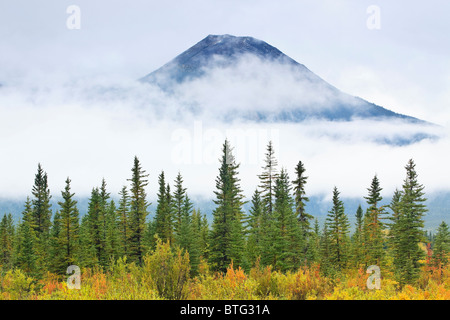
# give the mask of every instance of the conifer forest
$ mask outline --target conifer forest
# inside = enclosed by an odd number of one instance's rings
[[[387,205],[381,205],[383,185],[376,175],[367,184],[366,196],[356,212],[349,212],[340,197],[339,180],[331,191],[332,201],[323,223],[307,212],[308,194],[308,169],[300,159],[291,176],[278,160],[272,143],[268,142],[263,165],[251,199],[245,199],[241,185],[239,159],[235,159],[232,145],[226,140],[222,145],[215,184],[213,213],[210,221],[190,198],[181,172],[175,177],[167,177],[163,171],[155,172],[143,167],[137,156],[130,165],[129,177],[118,195],[110,195],[106,178],[92,188],[87,212],[80,212],[71,187],[71,177],[67,179],[56,207],[50,203],[55,190],[49,190],[47,173],[43,164],[38,164],[29,196],[24,201],[20,221],[14,221],[12,214],[2,214],[0,226],[0,299],[129,299],[208,300],[237,299],[245,300],[352,299],[450,299],[450,268],[449,264],[450,236],[449,226],[443,221],[433,234],[424,231],[424,216],[427,212],[425,188],[421,183],[419,171],[413,159],[405,163],[402,187],[393,193]],[[157,208],[150,218],[148,195],[148,176],[158,175]],[[243,208],[246,202],[251,206],[247,213]],[[356,222],[353,226],[348,222],[351,215]]]

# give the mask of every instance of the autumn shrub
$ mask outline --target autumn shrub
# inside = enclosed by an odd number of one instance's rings
[[[272,266],[261,267],[258,259],[255,266],[250,271],[250,278],[257,282],[256,293],[262,298],[269,298],[279,297],[278,277],[278,273],[272,271]]]
[[[185,299],[187,295],[190,268],[189,259],[189,254],[176,247],[173,250],[168,242],[164,243],[158,239],[154,252],[150,255],[145,256],[142,269],[144,273],[148,275],[147,280],[152,282],[160,296],[167,299],[174,299],[176,300]]]
[[[35,293],[36,281],[32,278],[28,276],[23,272],[19,269],[14,269],[8,271],[5,275],[1,277],[0,290],[2,299],[20,300],[25,299],[30,299]]]
[[[318,266],[314,266],[310,268],[301,268],[293,275],[294,281],[290,282],[289,292],[293,295],[289,298],[297,300],[303,300],[311,297],[320,298],[330,291],[332,286],[330,281],[325,277],[321,276]]]

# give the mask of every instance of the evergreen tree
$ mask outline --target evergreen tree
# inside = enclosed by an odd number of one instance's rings
[[[34,197],[32,201],[33,213],[34,220],[35,220],[33,224],[37,233],[39,237],[43,234],[48,235],[50,229],[51,223],[51,206],[50,201],[51,197],[49,187],[48,189],[47,173],[43,171],[43,170],[40,164],[38,164],[38,171],[35,177],[35,181],[34,185],[32,189],[32,194]]]
[[[0,223],[0,265],[7,269],[12,268],[13,260],[14,239],[15,233],[13,219],[11,214],[4,214],[4,215]]]
[[[321,236],[319,223],[317,219],[318,218],[314,219],[314,225],[310,236],[308,239],[308,249],[306,258],[311,263],[309,264],[318,263],[320,260],[320,242]]]
[[[258,176],[261,182],[260,186],[261,194],[266,214],[271,215],[273,211],[274,193],[274,188],[276,180],[278,176],[276,166],[277,168],[278,163],[274,155],[274,151],[272,141],[270,141],[267,147],[267,151],[265,155],[265,164],[263,167],[263,173]]]
[[[352,237],[353,253],[354,266],[358,266],[365,261],[364,250],[363,245],[364,247],[363,220],[364,214],[361,205],[359,205],[356,212],[355,216],[356,218],[355,231]]]
[[[32,208],[31,201],[28,196],[25,204],[25,208],[22,213],[22,217],[20,225],[19,225],[15,243],[15,266],[26,272],[35,276],[36,266],[37,255],[36,248],[36,237],[34,225],[33,209]]]
[[[345,213],[343,202],[339,198],[340,193],[336,187],[334,187],[332,200],[333,206],[329,212],[326,219],[329,235],[329,260],[333,267],[340,271],[348,264],[348,242],[349,224],[348,219]]]
[[[199,211],[193,209],[191,217],[189,227],[189,233],[182,232],[185,234],[189,234],[191,238],[189,245],[189,258],[191,265],[191,275],[194,276],[198,275],[200,260],[202,256],[203,247],[202,238],[202,217]]]
[[[247,222],[248,226],[248,235],[246,253],[247,251],[247,259],[252,266],[261,256],[263,248],[263,240],[264,236],[263,229],[264,209],[260,195],[260,192],[256,189],[254,192],[251,203],[252,203],[252,207],[250,208]]]
[[[419,246],[424,239],[423,227],[424,225],[423,216],[427,210],[424,204],[426,200],[424,197],[423,186],[418,183],[414,160],[411,159],[405,167],[406,171],[406,177],[403,184],[401,199],[399,203],[399,212],[392,226],[392,234],[395,238],[392,242],[394,246],[394,270],[397,280],[401,285],[413,283],[417,279],[420,266],[420,261],[425,254]]]
[[[48,187],[48,182],[47,173],[42,169],[41,164],[38,164],[38,168],[32,189],[32,193],[33,197],[31,202],[33,210],[33,220],[34,218],[33,226],[36,236],[35,249],[38,253],[36,264],[37,272],[41,274],[45,273],[48,268],[48,263],[49,259],[48,254],[48,247],[49,235],[51,224],[51,218],[52,214],[50,201],[51,199],[50,191]]]
[[[79,231],[79,213],[77,207],[77,201],[73,199],[75,193],[71,193],[71,188],[70,186],[71,180],[67,177],[65,189],[61,192],[63,200],[57,203],[60,207],[60,226],[59,243],[62,249],[63,259],[65,263],[66,267],[77,263]],[[63,273],[65,270],[61,270]]]
[[[296,178],[293,182],[294,187],[295,203],[295,212],[298,219],[300,223],[300,227],[302,239],[302,253],[303,257],[307,257],[307,252],[309,248],[308,243],[308,238],[311,232],[310,220],[313,219],[313,216],[307,213],[305,207],[310,198],[306,197],[305,187],[308,177],[304,175],[306,170],[303,164],[300,160],[295,169]]]
[[[172,203],[173,207],[173,218],[175,238],[178,238],[180,235],[180,231],[182,223],[183,218],[185,214],[184,205],[185,204],[186,188],[183,187],[183,179],[179,171],[175,180],[175,189],[173,195],[173,199]]]
[[[448,255],[450,252],[450,233],[448,225],[443,221],[442,221],[438,228],[435,238],[433,252],[433,260],[437,266],[446,266],[448,262]]]
[[[110,193],[107,192],[106,185],[107,185],[105,179],[102,179],[101,185],[99,189],[99,207],[98,222],[97,220],[101,247],[102,247],[101,254],[99,258],[100,265],[104,267],[108,265],[110,257],[109,256],[110,252],[106,251],[110,250],[107,237],[108,229],[107,221],[108,217]]]
[[[99,265],[97,255],[97,250],[94,242],[92,239],[90,217],[88,214],[82,217],[79,230],[79,243],[80,247],[79,254],[79,267],[92,268],[95,266]]]
[[[118,211],[117,209],[117,214],[119,222],[119,226],[118,227],[119,231],[120,251],[119,256],[128,256],[128,251],[130,238],[129,221],[129,197],[128,192],[126,186],[123,186],[119,194],[120,197]]]
[[[86,227],[90,235],[87,239],[82,240],[87,242],[85,244],[89,253],[95,252],[95,259],[90,258],[88,259],[91,263],[95,261],[97,265],[105,266],[106,260],[105,245],[106,247],[104,236],[103,214],[102,201],[100,191],[98,187],[92,189],[90,198],[89,200],[87,216],[87,223]]]
[[[277,228],[277,231],[275,239],[273,239],[275,252],[277,256],[274,267],[280,270],[285,271],[299,267],[299,257],[301,254],[304,259],[304,253],[300,245],[301,239],[301,231],[299,222],[293,209],[294,205],[293,200],[290,194],[291,188],[288,175],[286,171],[282,169],[276,181],[274,190],[275,194],[274,212],[274,224]]]
[[[321,235],[320,240],[320,267],[322,272],[327,275],[332,273],[333,270],[331,262],[331,239],[327,221],[325,221]]]
[[[116,213],[117,210],[115,204],[114,200],[111,200],[108,206],[106,214],[106,249],[105,247],[106,256],[108,259],[107,265],[110,266],[111,262],[117,260],[120,256],[120,235],[118,230],[119,224]]]
[[[172,201],[170,191],[170,186],[167,184],[166,186],[164,171],[162,171],[158,178],[159,187],[159,191],[157,195],[157,205],[155,217],[155,225],[156,233],[160,239],[164,242],[169,241],[169,243],[173,243],[173,224],[172,205]]]
[[[134,164],[132,170],[132,178],[128,180],[131,182],[130,195],[130,213],[129,217],[130,225],[130,240],[129,253],[130,261],[140,264],[142,263],[142,259],[145,249],[145,245],[146,219],[148,214],[147,210],[148,204],[146,198],[146,193],[145,188],[148,184],[147,176],[148,176],[142,168],[138,158],[134,157]]]
[[[180,224],[178,228],[179,229],[176,235],[176,243],[183,249],[187,250],[191,257],[191,250],[193,235],[191,225],[192,215],[192,211],[193,205],[189,198],[187,194],[185,194],[181,209],[181,217]]]
[[[370,188],[367,189],[369,193],[367,197],[363,197],[367,200],[368,207],[364,219],[364,243],[366,267],[370,265],[376,265],[380,267],[384,256],[384,238],[383,231],[384,229],[383,216],[387,214],[383,207],[378,205],[382,198],[381,193],[382,189],[376,174],[372,180]]]
[[[235,161],[229,142],[226,140],[223,146],[223,153],[221,159],[221,165],[219,169],[219,174],[216,180],[216,191],[214,191],[216,198],[214,201],[216,207],[213,212],[213,221],[211,235],[211,240],[210,261],[214,269],[220,271],[225,272],[229,264],[233,261],[235,265],[240,265],[242,262],[244,246],[243,227],[242,223],[243,215],[242,206],[244,205],[242,191],[239,184],[238,171],[239,165]]]
[[[61,232],[62,228],[61,215],[57,210],[53,218],[53,222],[52,227],[50,232],[49,245],[49,255],[50,259],[49,270],[50,272],[58,274],[62,274],[66,272],[67,264],[65,260],[65,254],[64,249],[62,245]]]

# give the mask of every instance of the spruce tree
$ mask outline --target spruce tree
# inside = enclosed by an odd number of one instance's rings
[[[242,222],[243,216],[242,206],[244,205],[242,192],[237,175],[239,166],[235,161],[229,142],[226,140],[223,146],[223,151],[221,159],[221,165],[219,169],[219,174],[216,179],[216,191],[214,191],[216,198],[214,201],[216,207],[213,212],[213,221],[211,233],[211,247],[209,259],[214,269],[220,271],[225,272],[232,260],[236,266],[241,264],[243,256],[244,245],[243,228]]]
[[[158,178],[159,190],[157,194],[157,206],[155,216],[155,225],[156,233],[160,239],[164,242],[169,241],[169,243],[173,243],[173,220],[172,201],[170,192],[170,188],[169,184],[166,184],[164,171],[162,171]]]
[[[88,214],[87,214],[82,217],[79,230],[79,243],[80,247],[79,254],[79,266],[86,268],[92,268],[99,265],[97,255],[97,250],[95,246],[94,241],[92,241],[91,227],[90,218]]]
[[[204,257],[205,244],[208,242],[204,242],[202,235],[203,230],[202,221],[202,217],[200,211],[193,209],[191,217],[190,230],[191,239],[190,246],[189,255],[191,267],[191,275],[194,276],[198,275],[200,262],[203,255]]]
[[[33,226],[36,236],[35,248],[38,253],[36,264],[36,268],[38,269],[38,273],[42,274],[45,273],[48,268],[48,263],[49,259],[48,254],[48,247],[49,235],[51,224],[51,218],[52,214],[50,201],[51,199],[50,191],[48,185],[47,173],[42,169],[41,164],[38,164],[38,168],[32,189],[32,193],[33,197],[31,202],[32,204],[34,221]]]
[[[107,208],[106,217],[106,238],[105,240],[106,246],[105,250],[107,259],[107,266],[110,266],[112,261],[116,261],[120,256],[120,237],[118,229],[119,224],[116,213],[117,210],[115,204],[114,200],[111,200]]]
[[[2,219],[0,223],[0,264],[6,269],[12,268],[13,262],[14,241],[15,233],[13,220],[12,216],[9,212],[8,214],[4,214]]]
[[[448,225],[443,221],[442,221],[438,228],[434,241],[433,252],[433,260],[436,266],[446,266],[448,263],[448,256],[450,252],[450,233]]]
[[[358,266],[365,261],[364,248],[363,220],[364,214],[361,205],[359,205],[355,214],[356,220],[355,227],[355,231],[352,237],[353,257],[353,265]]]
[[[180,247],[188,251],[191,257],[191,251],[193,235],[191,225],[192,215],[192,211],[193,205],[189,198],[187,194],[185,194],[181,209],[181,217],[180,224],[178,228],[178,232],[176,234],[176,239],[175,243]]]
[[[305,254],[301,245],[302,236],[299,222],[295,212],[293,209],[294,203],[290,193],[291,191],[291,187],[289,181],[289,177],[285,169],[283,167],[277,179],[274,190],[275,194],[274,211],[274,224],[278,230],[277,231],[273,240],[275,253],[277,255],[274,267],[282,271],[291,270],[299,266],[300,259],[304,260]]]
[[[33,224],[37,233],[39,237],[42,235],[48,235],[50,229],[51,223],[51,206],[50,201],[51,197],[49,187],[48,189],[47,173],[43,171],[43,170],[40,164],[38,164],[38,170],[35,176],[35,180],[34,185],[32,189],[32,195],[35,197],[32,199],[33,215],[35,220]]]
[[[119,233],[119,239],[121,244],[120,247],[120,256],[128,256],[128,251],[130,237],[129,222],[129,197],[128,192],[126,186],[123,186],[119,194],[120,198],[119,202],[119,206],[117,210],[117,214],[119,222],[119,227],[118,225]]]
[[[321,236],[319,223],[316,217],[314,220],[314,225],[312,229],[312,231],[309,238],[308,239],[308,248],[307,255],[306,257],[310,264],[320,263],[320,242]]]
[[[108,217],[110,193],[107,192],[106,185],[107,185],[105,179],[102,179],[101,185],[99,189],[99,210],[98,221],[100,241],[102,249],[102,253],[99,257],[99,261],[101,266],[106,267],[109,263],[109,252],[107,252],[108,244],[107,236],[108,228],[107,221]]]
[[[292,182],[294,187],[295,209],[296,216],[300,223],[300,227],[302,239],[302,256],[306,258],[307,256],[307,252],[309,248],[308,243],[308,239],[310,235],[311,231],[310,221],[314,217],[306,212],[306,203],[310,200],[306,195],[305,186],[308,178],[305,174],[306,169],[301,161],[299,161],[295,169],[296,179]]]
[[[106,261],[105,246],[104,235],[103,214],[102,201],[100,191],[98,187],[92,189],[90,198],[89,200],[87,216],[87,228],[90,235],[87,239],[82,239],[89,241],[85,243],[90,253],[93,247],[95,254],[95,259],[89,259],[91,262],[95,260],[97,264],[101,266],[105,266]]]
[[[274,192],[274,188],[276,180],[278,176],[277,171],[277,167],[278,163],[274,155],[274,149],[271,141],[270,140],[267,147],[267,151],[265,155],[265,164],[262,168],[263,170],[262,174],[258,176],[261,183],[259,187],[261,191],[261,196],[265,210],[266,214],[270,216],[273,212]]]
[[[59,212],[60,211],[56,211],[54,216],[52,225],[50,233],[49,244],[49,258],[50,256],[49,271],[58,274],[62,274],[66,272],[67,264],[65,260],[65,254],[64,249],[62,245],[61,233],[62,227],[61,216]]]
[[[418,181],[414,161],[411,159],[405,167],[406,171],[406,177],[403,184],[401,199],[399,203],[399,212],[392,226],[392,235],[396,238],[391,242],[395,245],[394,252],[394,273],[400,285],[411,284],[417,279],[421,265],[420,260],[424,257],[424,252],[420,247],[420,243],[425,240],[423,229],[424,224],[423,217],[427,210],[424,204],[426,200],[424,197],[424,187]]]
[[[252,197],[251,201],[252,205],[249,211],[249,214],[247,222],[248,226],[248,235],[246,252],[247,254],[247,259],[252,266],[261,256],[263,247],[263,236],[264,238],[263,228],[264,210],[262,202],[260,195],[260,192],[256,189]]]
[[[183,187],[183,179],[179,171],[175,180],[175,186],[174,184],[175,189],[173,195],[173,199],[172,203],[173,209],[173,222],[174,228],[175,238],[179,238],[183,217],[185,212],[184,207],[185,198],[186,194],[186,188]]]
[[[349,238],[348,240],[349,226],[347,215],[345,214],[343,202],[339,198],[340,193],[336,187],[334,187],[332,200],[333,206],[331,210],[329,211],[326,219],[329,235],[329,260],[332,266],[340,271],[347,266],[349,256],[348,253]]]
[[[364,243],[366,267],[370,265],[376,265],[380,267],[384,256],[384,234],[383,234],[385,226],[383,221],[384,217],[387,213],[382,206],[379,206],[379,203],[382,199],[381,193],[382,189],[379,182],[377,175],[375,175],[368,190],[368,196],[363,198],[367,199],[368,208],[364,217]]]
[[[33,208],[32,210],[31,200],[27,197],[24,210],[22,213],[22,218],[18,228],[15,244],[15,266],[24,271],[32,275],[37,276],[35,273],[36,269],[37,252],[36,251],[36,237],[34,225]]]
[[[132,178],[128,180],[131,182],[130,193],[130,213],[129,217],[130,223],[130,240],[129,253],[130,261],[140,263],[141,265],[144,252],[145,252],[145,245],[146,219],[148,215],[147,208],[149,204],[146,199],[146,193],[145,188],[148,184],[148,175],[142,168],[138,158],[134,157],[134,164],[132,170]]]
[[[77,263],[78,253],[79,245],[78,247],[79,231],[79,213],[77,207],[77,201],[73,199],[75,194],[71,192],[71,185],[70,187],[71,180],[67,177],[65,189],[61,192],[62,196],[62,201],[58,202],[60,209],[60,226],[59,243],[62,249],[63,260],[64,260],[66,267]],[[63,273],[65,270],[61,270]]]

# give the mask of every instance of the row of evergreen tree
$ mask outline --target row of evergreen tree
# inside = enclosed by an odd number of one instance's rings
[[[231,263],[248,269],[256,264],[270,266],[279,271],[294,270],[302,266],[319,265],[322,272],[332,275],[348,268],[366,267],[372,265],[392,269],[400,284],[411,283],[417,278],[424,255],[423,244],[426,240],[423,228],[426,210],[423,185],[419,184],[414,161],[410,160],[406,166],[406,177],[400,190],[396,190],[389,205],[381,206],[381,187],[377,175],[373,178],[365,198],[368,207],[364,212],[361,206],[357,209],[355,231],[350,235],[350,224],[337,186],[333,189],[332,206],[321,229],[317,219],[306,212],[308,199],[305,187],[308,179],[304,165],[300,160],[295,168],[295,178],[291,181],[285,167],[279,170],[272,143],[268,144],[262,173],[258,176],[260,183],[253,194],[248,215],[243,208],[245,202],[239,178],[239,168],[229,142],[224,141],[216,185],[212,223],[210,227],[205,215],[195,208],[183,184],[182,174],[178,173],[172,191],[163,171],[159,174],[156,212],[153,219],[149,219],[147,195],[148,175],[135,156],[129,186],[121,188],[117,205],[111,197],[104,179],[91,193],[87,212],[81,218],[68,177],[56,211],[52,212],[47,176],[39,163],[31,198],[27,197],[20,223],[15,227],[11,214],[5,214],[0,223],[0,262],[3,270],[17,267],[37,278],[48,272],[64,274],[69,265],[91,268],[100,267],[106,269],[117,259],[126,257],[127,261],[141,264],[145,255],[154,249],[158,238],[189,252],[192,275],[198,274],[203,263],[213,270],[224,272]],[[446,264],[450,245],[450,233],[446,224],[442,222],[433,241],[433,257],[437,264]]]

